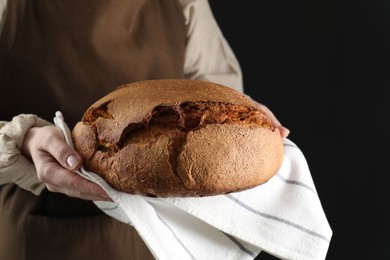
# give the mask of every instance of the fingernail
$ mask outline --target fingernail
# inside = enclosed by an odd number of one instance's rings
[[[290,130],[288,128],[284,127],[283,126],[284,132],[283,136],[284,135],[283,137],[286,138],[289,136],[290,132]]]
[[[70,168],[74,168],[78,163],[79,162],[78,158],[74,155],[70,155],[67,159],[67,163]]]

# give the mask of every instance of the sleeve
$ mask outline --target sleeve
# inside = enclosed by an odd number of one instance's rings
[[[8,0],[0,0],[0,35],[1,35],[3,27],[5,20],[6,14],[6,10],[8,2]]]
[[[20,150],[23,143],[26,132],[32,127],[39,127],[52,124],[36,116],[29,114],[22,114],[14,117],[11,122],[0,121],[0,184],[13,183],[24,189],[32,192],[37,195],[42,191],[45,186],[44,184],[40,182],[37,176],[36,170],[32,162],[25,157],[24,157]]]
[[[221,84],[231,87],[243,93],[242,72],[238,61],[236,57],[221,31],[213,14],[210,6],[208,0],[179,0],[183,8],[185,20],[188,29],[184,71],[186,78],[212,81]]]

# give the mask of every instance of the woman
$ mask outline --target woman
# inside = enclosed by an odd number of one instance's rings
[[[0,259],[107,259],[154,259],[134,229],[105,215],[93,204],[91,200],[110,200],[104,190],[72,172],[82,164],[80,155],[66,144],[62,134],[51,122],[56,110],[61,110],[71,128],[81,118],[84,111],[96,100],[121,84],[147,79],[178,78],[200,79],[218,82],[243,92],[241,71],[237,60],[214,19],[207,0],[120,0],[116,1],[88,0],[47,1],[1,0],[0,5],[0,121],[0,252]],[[288,136],[288,130],[282,126],[267,108],[259,104],[272,117],[274,124],[280,128],[283,137]]]

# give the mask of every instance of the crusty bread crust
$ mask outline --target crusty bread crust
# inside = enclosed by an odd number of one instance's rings
[[[245,190],[267,182],[280,168],[283,156],[283,145],[279,130],[272,125],[269,117],[264,114],[251,99],[239,92],[225,86],[205,81],[177,79],[173,80],[149,80],[123,85],[94,103],[85,113],[81,121],[77,123],[72,132],[72,137],[76,148],[83,157],[85,168],[98,174],[117,190],[132,194],[161,197],[209,196]]]

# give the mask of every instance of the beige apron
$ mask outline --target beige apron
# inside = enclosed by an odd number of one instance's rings
[[[121,84],[146,79],[173,78],[183,78],[184,54],[186,31],[182,10],[177,0],[28,0],[10,0],[6,19],[0,41],[0,120],[9,120],[15,115],[22,113],[32,113],[51,121],[56,110],[61,110],[71,128],[80,119],[84,111],[96,100]],[[151,254],[134,229],[105,215],[91,202],[72,198],[45,190],[39,197],[12,184],[0,186],[0,259],[12,260],[21,259],[105,259],[152,259]]]

